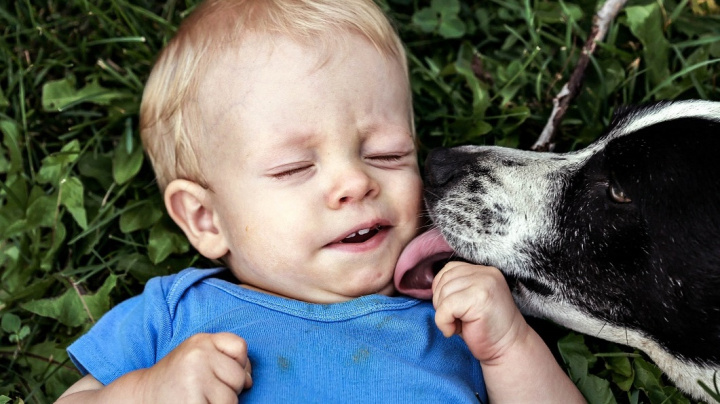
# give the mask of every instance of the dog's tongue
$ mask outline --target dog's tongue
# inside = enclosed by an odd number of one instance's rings
[[[444,239],[439,230],[434,229],[420,235],[411,241],[402,252],[395,269],[394,281],[397,291],[421,299],[431,299],[433,278],[454,252]]]

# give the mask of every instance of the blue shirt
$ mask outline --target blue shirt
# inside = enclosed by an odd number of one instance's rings
[[[247,289],[216,277],[223,269],[203,270],[190,268],[174,275],[150,279],[142,294],[120,304],[103,316],[93,328],[67,349],[71,359],[84,374],[90,373],[104,385],[129,372],[152,366],[187,338],[197,333],[233,332],[248,342],[248,355],[252,365],[253,387],[240,393],[239,401],[260,403],[321,402],[427,402],[478,403],[487,401],[480,365],[459,336],[445,338],[434,323],[434,310],[431,303],[411,298],[371,295],[336,304],[322,305],[287,299]]]

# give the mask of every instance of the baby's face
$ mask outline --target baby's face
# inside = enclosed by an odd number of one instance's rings
[[[351,34],[348,46],[332,50],[328,61],[322,65],[313,50],[282,38],[275,39],[272,50],[267,43],[244,45],[242,52],[231,52],[211,71],[201,87],[199,100],[210,140],[203,145],[203,170],[209,180],[211,203],[217,214],[217,225],[228,246],[227,260],[233,272],[244,285],[270,293],[310,302],[331,303],[373,293],[391,294],[393,271],[400,252],[418,231],[421,205],[421,185],[410,121],[408,86],[402,68],[396,61],[383,58],[373,46],[360,37]]]

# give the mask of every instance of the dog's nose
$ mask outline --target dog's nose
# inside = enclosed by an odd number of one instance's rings
[[[462,170],[462,167],[476,160],[475,154],[466,152],[455,148],[439,148],[431,150],[425,162],[425,169],[426,185],[434,187],[445,185],[452,181]]]

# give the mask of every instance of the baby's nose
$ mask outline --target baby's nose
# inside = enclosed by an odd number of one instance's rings
[[[360,201],[370,197],[373,197],[379,193],[379,187],[377,182],[367,173],[360,167],[351,166],[339,172],[335,173],[330,190],[327,196],[329,207],[336,209],[344,205]]]

